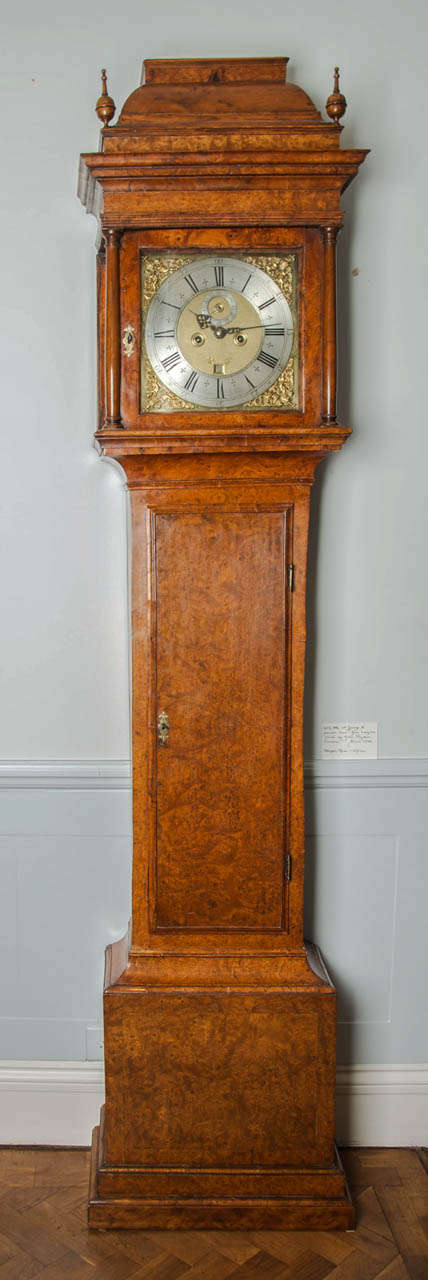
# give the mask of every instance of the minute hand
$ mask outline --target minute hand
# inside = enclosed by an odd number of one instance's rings
[[[225,329],[225,333],[245,332],[249,330],[259,329],[262,328],[266,328],[266,326],[262,324],[248,326],[244,324],[240,326],[226,327]]]

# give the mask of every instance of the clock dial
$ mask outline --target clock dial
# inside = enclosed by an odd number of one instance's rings
[[[288,303],[277,283],[262,268],[236,258],[215,256],[196,259],[168,275],[151,300],[145,326],[145,343],[148,358],[159,380],[173,393],[190,404],[213,409],[226,409],[249,403],[272,385],[285,368],[293,346],[293,317]]]

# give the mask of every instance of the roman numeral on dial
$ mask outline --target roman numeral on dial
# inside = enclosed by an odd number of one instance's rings
[[[197,294],[199,291],[197,286],[194,281],[193,277],[189,273],[184,277],[186,282],[194,294]]]
[[[221,379],[217,377],[217,389],[216,393],[217,395],[217,399],[223,399],[223,401],[225,397],[224,392],[224,385]]]
[[[196,386],[199,379],[199,375],[196,372],[192,371],[188,377],[184,385],[185,389],[193,392]]]
[[[214,270],[215,280],[216,286],[224,286],[224,269],[223,265],[219,266],[220,265],[215,265]]]
[[[164,337],[175,337],[175,332],[174,328],[169,330],[154,332],[154,337],[157,339]]]
[[[276,302],[276,301],[275,297],[272,297],[260,304],[259,305],[259,310],[262,310],[270,306]]]
[[[285,328],[280,326],[265,326],[265,334],[271,336],[283,336],[285,333]]]
[[[262,350],[259,354],[257,358],[258,362],[261,362],[268,366],[268,367],[273,368],[278,364],[278,359],[270,354]]]
[[[161,361],[162,365],[165,370],[169,371],[177,365],[180,361],[182,357],[178,350],[172,353]]]

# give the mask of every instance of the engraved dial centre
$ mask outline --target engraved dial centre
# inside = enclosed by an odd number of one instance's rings
[[[216,365],[221,365],[226,375],[238,373],[256,358],[261,346],[263,330],[258,313],[251,303],[237,294],[217,294],[207,302],[204,294],[198,293],[184,308],[179,317],[177,327],[177,345],[184,358],[200,373],[213,374],[217,372]],[[203,336],[204,342],[198,341]]]

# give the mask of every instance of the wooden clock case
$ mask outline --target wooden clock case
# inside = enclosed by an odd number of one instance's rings
[[[319,462],[345,442],[349,430],[336,423],[335,241],[342,219],[340,196],[367,153],[341,150],[338,121],[324,122],[305,92],[286,82],[286,59],[146,61],[144,84],[129,97],[116,125],[103,127],[100,153],[81,156],[80,196],[101,227],[98,273],[100,422],[96,437],[101,454],[118,462],[126,478],[131,515],[133,873],[132,936],[107,949],[104,1003],[106,1102],[93,1142],[89,1219],[91,1227],[212,1228],[351,1228],[354,1214],[334,1144],[335,992],[317,948],[303,941],[304,814],[302,742],[307,534],[311,485]],[[299,396],[293,410],[177,411],[161,413],[140,412],[140,253],[298,253]],[[156,728],[162,711],[169,717],[169,740],[162,744]],[[124,346],[131,325],[131,352]]]

